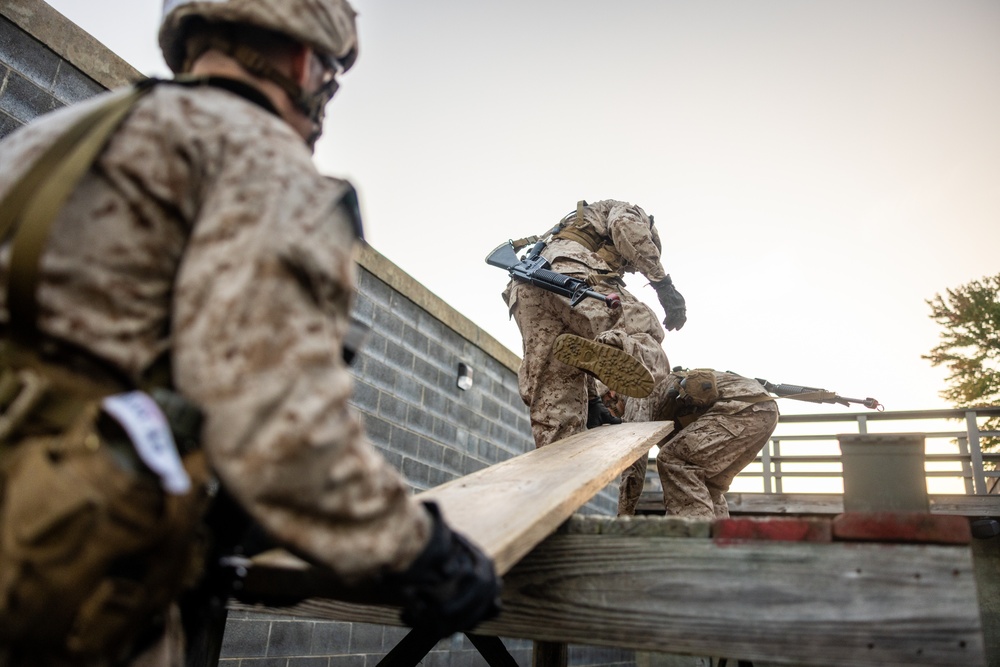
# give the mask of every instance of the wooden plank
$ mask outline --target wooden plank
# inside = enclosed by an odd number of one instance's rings
[[[842,494],[770,494],[735,492],[726,494],[731,514],[841,514],[844,510]],[[938,494],[929,496],[931,514],[956,515],[973,517],[986,516],[1000,517],[1000,495],[962,495]],[[663,514],[662,492],[656,490],[643,491],[637,508],[638,512]]]
[[[529,452],[418,494],[418,500],[436,500],[450,525],[473,541],[494,558],[498,572],[505,572],[608,484],[618,478],[621,472],[645,452],[663,442],[672,430],[672,425],[663,421],[615,425],[592,429]]]
[[[476,628],[477,633],[547,642],[616,646],[676,654],[737,656],[755,661],[802,665],[984,665],[984,650],[972,558],[968,546],[748,541],[721,545],[709,539],[603,533],[568,534],[564,529],[543,542],[506,575],[501,616]],[[311,617],[399,625],[393,609],[349,604],[315,597],[283,611]]]
[[[416,499],[436,501],[448,523],[493,557],[497,571],[502,574],[611,482],[636,459],[665,440],[673,429],[671,423],[647,422],[615,425],[592,429],[518,456],[418,494]],[[242,595],[244,599],[260,598],[293,603],[305,590],[322,589],[330,596],[357,602],[374,601],[366,591],[347,587],[328,572],[315,568],[283,550],[273,550],[253,557]]]

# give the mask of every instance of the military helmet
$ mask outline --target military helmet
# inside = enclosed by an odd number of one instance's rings
[[[714,371],[710,369],[693,369],[688,371],[675,374],[681,377],[679,384],[678,400],[686,405],[702,408],[711,406],[718,400],[720,396]]]
[[[246,24],[277,32],[335,58],[346,72],[353,64],[358,54],[358,41],[355,21],[356,13],[347,0],[164,0],[162,18],[159,33],[159,42],[166,64],[177,74],[183,69],[185,57],[184,41],[185,37],[184,24],[188,19],[199,17],[209,22],[222,22]]]

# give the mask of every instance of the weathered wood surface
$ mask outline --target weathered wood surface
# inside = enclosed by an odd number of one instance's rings
[[[591,529],[584,522],[549,537],[505,576],[502,614],[477,628],[476,633],[552,642],[629,647],[643,650],[694,655],[727,655],[777,664],[802,665],[984,665],[985,659],[973,564],[969,547],[892,544],[808,543],[749,541],[723,545],[698,537],[655,537],[645,524],[640,537],[627,530]],[[314,589],[312,598],[282,611],[311,617],[399,625],[397,613],[389,607],[364,606],[324,599],[324,590]],[[668,535],[683,533],[686,529],[675,520],[665,524]],[[700,534],[700,527],[691,523],[691,534]]]
[[[844,510],[842,494],[774,494],[752,493],[727,493],[726,496],[731,514],[841,514]],[[929,495],[930,513],[935,514],[961,515],[973,517],[984,516],[1000,516],[1000,495]],[[663,513],[663,500],[661,491],[643,491],[637,508],[639,512],[656,513]]]
[[[436,501],[450,525],[477,544],[494,559],[497,570],[504,573],[576,511],[619,476],[622,471],[649,449],[662,443],[672,431],[672,424],[663,422],[623,424],[592,429],[529,452],[418,494],[419,499]]]

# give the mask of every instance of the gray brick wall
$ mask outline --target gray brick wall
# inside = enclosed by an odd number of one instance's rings
[[[371,334],[355,365],[356,386],[355,405],[363,415],[372,443],[402,471],[415,490],[424,490],[533,448],[526,411],[517,393],[516,378],[513,373],[363,268],[359,276],[359,291],[354,315],[359,321],[371,327]],[[473,387],[466,392],[457,387],[458,363],[468,364],[473,370]]]
[[[355,385],[354,406],[362,413],[370,440],[404,475],[415,491],[424,490],[534,449],[527,409],[519,397],[516,373],[365,268],[359,268],[358,292],[352,316],[372,330],[354,365]],[[612,484],[581,510],[587,513],[613,514],[617,507],[617,488]],[[457,387],[459,362],[473,368],[473,387],[465,392]]]
[[[223,645],[221,667],[373,667],[406,635],[406,628],[327,621],[304,621],[300,619],[247,612],[232,612]],[[438,643],[421,664],[439,667],[471,667],[483,664],[483,659],[464,635],[455,635]],[[531,665],[531,641],[503,639],[506,648],[520,665]]]
[[[363,416],[371,442],[401,471],[415,491],[424,490],[533,448],[526,409],[518,397],[516,375],[510,364],[469,341],[484,338],[481,331],[458,333],[456,329],[367,269],[361,268],[354,316],[372,331],[353,369],[356,382],[354,405]],[[45,113],[136,78],[136,71],[40,0],[4,0],[0,7],[0,138]],[[404,629],[356,623],[338,623],[234,610],[227,624],[221,664],[231,667],[307,667],[320,666],[371,667],[403,637]],[[459,635],[440,642],[423,663],[437,667],[462,667],[483,662],[466,638]],[[570,647],[571,665],[635,665],[634,653],[617,649]],[[613,484],[585,507],[585,512],[611,514],[616,509]],[[523,640],[503,639],[519,665],[531,664],[531,643]],[[474,387],[464,392],[455,385],[460,361],[474,368]]]
[[[0,15],[0,137],[5,136],[14,130],[48,111],[85,99],[106,89],[5,17]]]

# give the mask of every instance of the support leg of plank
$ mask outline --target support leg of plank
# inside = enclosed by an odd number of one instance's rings
[[[467,634],[468,639],[484,658],[490,667],[518,667],[517,663],[510,654],[502,642],[498,637],[483,635]]]
[[[437,636],[415,630],[411,630],[378,664],[378,667],[416,667],[442,638]],[[490,667],[518,667],[516,662],[498,637],[483,635],[466,634],[470,641],[483,657]]]
[[[535,641],[533,647],[533,667],[567,667],[568,661],[568,648],[567,644],[559,642]]]
[[[378,663],[377,667],[415,667],[433,648],[443,638],[437,635],[416,630],[412,630]]]

